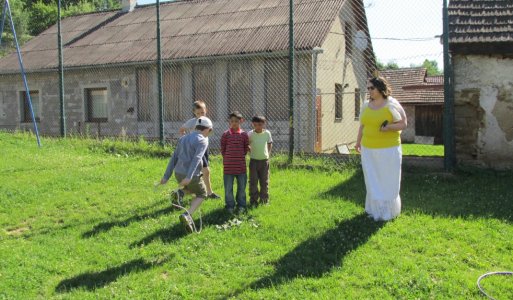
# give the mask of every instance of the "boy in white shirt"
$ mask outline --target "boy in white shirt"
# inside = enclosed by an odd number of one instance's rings
[[[207,108],[206,110],[206,105],[204,101],[198,100],[193,103],[193,112],[196,118],[191,118],[183,124],[179,130],[179,132],[182,136],[187,134],[193,132],[195,128],[197,119],[203,116],[206,116]],[[207,198],[215,199],[219,199],[221,197],[213,192],[211,186],[210,174],[209,161],[209,150],[207,149],[202,159],[202,172],[204,179],[207,191]]]
[[[254,130],[249,131],[250,155],[249,173],[250,181],[250,206],[257,206],[259,203],[259,198],[261,204],[268,204],[269,200],[268,190],[270,169],[269,158],[272,147],[272,137],[270,131],[266,130],[265,127],[266,119],[262,116],[256,116],[252,118],[252,123]],[[260,183],[260,192],[258,188],[258,183]]]

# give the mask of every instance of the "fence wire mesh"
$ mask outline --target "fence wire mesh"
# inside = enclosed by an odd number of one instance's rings
[[[444,100],[443,84],[442,47],[439,37],[442,33],[442,0],[423,1],[414,4],[410,1],[364,0],[294,0],[294,88],[293,107],[289,102],[289,58],[288,54],[289,20],[289,0],[211,0],[173,1],[160,4],[160,22],[162,65],[162,84],[158,81],[157,46],[157,21],[155,4],[136,5],[133,0],[101,5],[92,1],[90,13],[73,15],[73,5],[68,5],[62,21],[65,123],[67,136],[143,138],[153,140],[164,139],[172,143],[180,137],[179,129],[186,120],[193,117],[192,103],[199,99],[206,103],[208,116],[214,121],[214,136],[210,139],[212,150],[218,149],[221,133],[228,128],[227,118],[230,111],[239,110],[246,120],[241,127],[250,131],[252,116],[263,115],[268,119],[267,127],[273,135],[274,149],[287,152],[293,139],[294,152],[317,156],[331,154],[353,154],[359,126],[359,117],[363,103],[369,99],[366,87],[369,78],[377,74],[386,77],[392,88],[392,96],[399,100],[407,113],[408,127],[401,134],[404,155],[443,156],[443,129],[442,124]],[[38,12],[35,4],[23,6],[20,0],[11,0],[16,27],[21,33],[20,41],[34,112],[42,134],[56,136],[60,135],[60,111],[56,4],[52,3],[51,19],[39,28],[27,28],[21,15],[24,10]],[[6,19],[0,52],[0,126],[4,130],[32,130],[31,120],[8,19]],[[163,100],[162,121],[159,112],[159,91]],[[293,122],[288,118],[292,109]],[[292,140],[290,126],[294,128]]]

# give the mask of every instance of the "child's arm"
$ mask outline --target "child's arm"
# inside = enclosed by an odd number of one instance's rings
[[[223,134],[221,138],[221,153],[224,158],[226,150],[226,145],[227,139],[226,132],[224,133]]]
[[[187,131],[193,129],[196,121],[197,120],[193,118],[188,120],[180,127],[179,132],[181,136],[187,134]]]
[[[271,154],[273,139],[272,141],[272,136],[269,130],[268,132],[267,130],[268,134],[268,140],[267,144],[269,156]]]
[[[175,150],[169,162],[165,172],[160,182],[162,184],[168,183],[167,182],[171,176],[178,160],[177,151]]]
[[[250,150],[249,141],[249,137],[247,133],[246,134],[245,132],[243,141],[244,143],[244,155],[246,155]]]

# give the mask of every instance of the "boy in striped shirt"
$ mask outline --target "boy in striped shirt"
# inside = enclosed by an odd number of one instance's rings
[[[228,212],[233,213],[235,206],[233,191],[234,180],[237,179],[237,186],[236,199],[238,211],[243,213],[246,209],[246,189],[247,177],[246,160],[245,156],[249,151],[249,138],[246,132],[241,129],[240,125],[243,121],[242,113],[235,111],[229,115],[229,122],[230,128],[224,132],[221,138],[221,152],[223,157],[224,177],[225,201],[225,206]]]

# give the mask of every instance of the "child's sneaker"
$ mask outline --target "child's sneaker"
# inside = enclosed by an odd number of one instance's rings
[[[177,190],[172,192],[170,197],[171,199],[171,204],[176,204],[183,207],[183,200],[185,193],[180,189]]]
[[[192,217],[187,213],[183,213],[185,214],[181,214],[179,217],[180,222],[182,223],[188,233],[192,233],[194,230]]]
[[[207,198],[212,199],[220,199],[221,197],[215,193],[213,192],[207,196]]]

